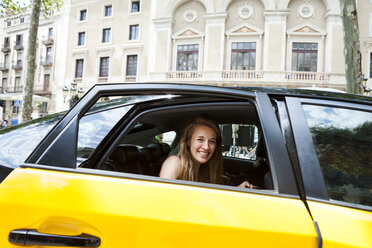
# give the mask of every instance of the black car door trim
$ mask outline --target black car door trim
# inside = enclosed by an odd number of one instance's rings
[[[66,114],[55,126],[41,142],[25,161],[27,163],[36,163],[63,130],[72,120],[77,115],[79,120],[91,106],[101,97],[109,95],[115,96],[126,95],[132,95],[137,93],[146,94],[183,94],[185,95],[190,94],[202,96],[213,96],[226,97],[227,94],[231,98],[244,99],[248,96],[254,96],[254,93],[241,91],[227,88],[208,86],[191,85],[181,84],[165,84],[148,83],[144,84],[112,84],[96,85],[89,90]],[[77,137],[77,131],[74,135]]]
[[[67,167],[74,168],[76,167],[77,151],[76,146],[77,148],[77,137],[76,133],[78,133],[78,119],[76,115],[72,120],[67,126],[55,139],[51,144],[40,157],[35,163],[42,164],[48,164],[61,167]],[[58,154],[58,156],[55,155]]]
[[[273,183],[278,185],[279,193],[292,194],[298,195],[298,191],[295,179],[294,174],[281,130],[272,104],[269,97],[266,93],[260,93],[256,92],[257,109],[258,113],[260,119],[268,152],[268,157],[271,168],[272,173],[275,173],[275,177],[273,174]]]
[[[310,131],[302,107],[300,99],[296,97],[285,97],[288,110],[289,119],[291,124],[299,161],[303,182],[305,190],[306,196],[318,198],[328,200],[328,195],[318,159],[313,142]]]

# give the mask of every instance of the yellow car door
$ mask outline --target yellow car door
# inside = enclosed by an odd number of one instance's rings
[[[307,203],[314,219],[318,224],[322,237],[324,247],[372,247],[372,196],[371,192],[372,184],[371,152],[372,142],[372,106],[334,101],[288,98],[287,102],[292,124],[307,199]]]
[[[239,246],[274,247],[319,247],[319,232],[304,202],[300,199],[291,165],[282,135],[271,102],[265,93],[247,93],[247,97],[254,98],[263,131],[274,184],[274,190],[261,190],[241,189],[229,186],[161,179],[157,177],[77,167],[76,157],[78,144],[79,128],[84,127],[96,131],[102,125],[88,125],[79,123],[83,118],[95,120],[94,114],[89,113],[83,117],[84,112],[91,104],[89,99],[99,99],[115,89],[115,96],[137,87],[132,85],[99,85],[92,89],[56,126],[29,157],[26,163],[15,169],[0,183],[0,247],[46,246],[65,247],[231,247]],[[238,94],[241,99],[243,93],[226,89],[202,87],[159,85],[150,85],[151,90],[166,90],[172,93],[171,88],[177,89],[184,87],[189,93],[193,90],[199,94]],[[115,130],[121,127],[125,132],[126,117],[138,114],[129,105],[123,109],[113,108],[125,118],[109,132],[99,132],[100,137],[109,143],[106,138],[117,135]],[[107,117],[102,108],[96,108],[98,114]]]
[[[199,187],[152,180],[115,177],[106,172],[100,173],[87,169],[72,171],[30,166],[16,169],[0,184],[0,211],[1,215],[0,234],[0,247],[21,247],[25,245],[53,245],[74,244],[74,240],[86,238],[86,243],[77,243],[81,247],[232,247],[243,245],[261,247],[315,247],[317,242],[316,233],[310,217],[303,204],[299,199],[266,194]],[[64,237],[63,241],[58,241],[58,237]],[[22,230],[21,234],[16,230]],[[28,236],[25,230],[29,231]]]

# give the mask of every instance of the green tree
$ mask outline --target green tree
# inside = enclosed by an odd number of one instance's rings
[[[23,95],[23,105],[22,120],[26,121],[31,119],[32,107],[32,98],[34,91],[34,85],[36,64],[37,38],[38,29],[39,25],[39,21],[40,13],[46,18],[52,14],[55,9],[59,10],[63,4],[63,0],[30,0],[32,9],[28,32],[28,39],[27,62],[27,66],[26,83]],[[23,11],[23,9],[19,0],[2,0],[0,4],[2,14],[6,13],[10,14],[14,14]]]
[[[344,33],[344,41],[345,65],[345,69],[347,84],[347,92],[349,93],[362,94],[364,91],[364,87],[362,81],[361,58],[358,21],[356,5],[356,0],[340,0],[341,13],[343,25]]]

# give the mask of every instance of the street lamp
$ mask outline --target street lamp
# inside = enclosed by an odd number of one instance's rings
[[[71,82],[71,86],[69,87],[66,85],[62,88],[64,100],[64,102],[65,104],[68,98],[70,102],[70,107],[72,107],[73,106],[75,102],[77,102],[80,97],[84,94],[84,90],[81,88],[77,89],[77,84],[74,80]]]
[[[365,77],[363,73],[362,76],[362,83],[364,92],[370,93],[368,92],[372,91],[372,89],[366,86],[368,80],[369,79]]]

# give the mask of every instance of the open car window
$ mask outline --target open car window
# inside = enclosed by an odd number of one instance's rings
[[[188,103],[181,101],[178,105],[170,99],[164,100],[156,98],[160,101],[154,100],[150,106],[143,101],[135,103],[129,103],[117,104],[121,101],[114,98],[114,104],[105,103],[106,107],[98,108],[94,111],[90,111],[80,120],[79,131],[79,158],[88,159],[91,153],[97,148],[104,138],[114,127],[118,128],[120,122],[126,120],[126,114],[132,106],[138,111],[131,115],[131,121],[122,129],[120,134],[110,146],[110,151],[102,161],[93,168],[120,173],[128,173],[136,175],[144,175],[158,178],[163,162],[171,155],[177,154],[179,150],[179,141],[184,127],[188,120],[197,114],[207,114],[217,121],[223,135],[223,185],[236,187],[246,180],[254,184],[257,189],[274,190],[270,168],[267,158],[265,145],[260,138],[260,123],[255,106],[248,102],[227,103],[220,100],[216,102]],[[181,180],[174,181],[181,184]]]

